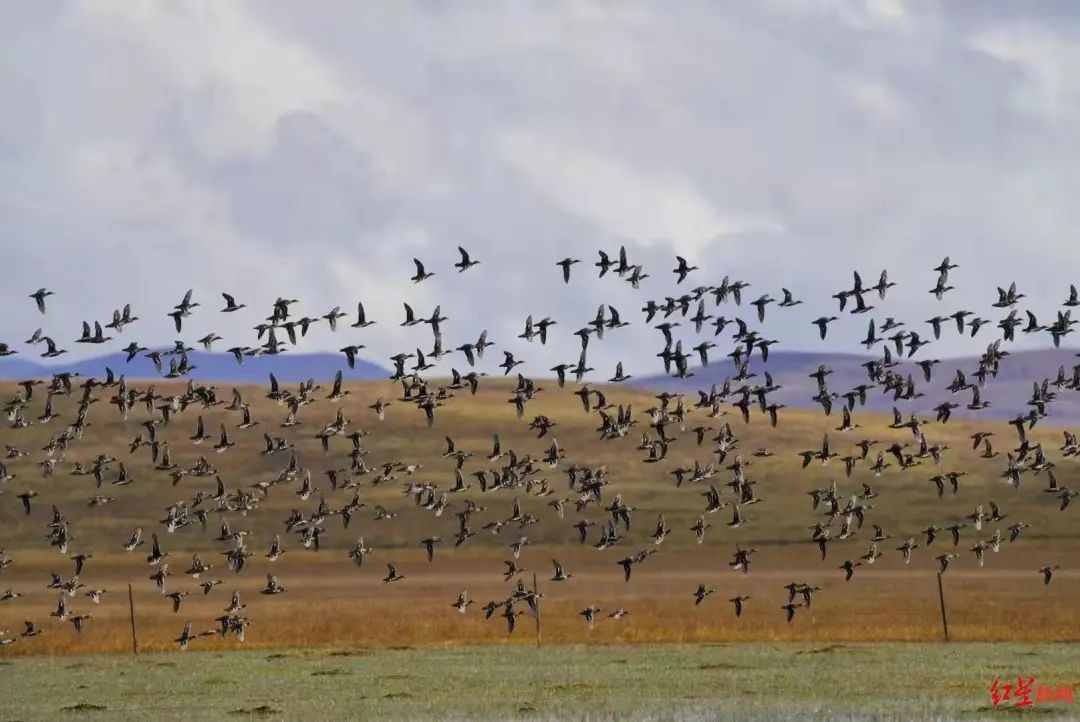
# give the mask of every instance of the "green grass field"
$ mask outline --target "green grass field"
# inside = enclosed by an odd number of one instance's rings
[[[873,719],[997,719],[1031,715],[1039,719],[1076,718],[1074,706],[1064,703],[1035,705],[1024,710],[991,705],[989,687],[994,678],[1036,677],[1036,684],[1059,685],[1080,680],[1080,656],[1070,644],[877,644],[871,645],[719,644],[711,645],[561,646],[544,647],[498,646],[432,648],[211,652],[129,655],[26,657],[0,662],[0,719],[158,719],[446,719],[777,719],[788,718]]]

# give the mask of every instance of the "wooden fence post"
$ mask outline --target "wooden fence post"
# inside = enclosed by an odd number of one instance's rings
[[[947,643],[949,640],[949,635],[945,602],[943,590],[942,575],[939,571],[937,577],[939,594],[940,608],[945,640]]]
[[[133,654],[138,656],[138,650],[135,620],[135,613],[132,588],[131,583],[128,584],[129,598],[129,603],[130,619],[132,642]]]
[[[533,587],[533,592],[535,596],[536,613],[535,616],[536,640],[536,644],[538,648],[541,646],[541,631],[540,608],[540,602],[537,578],[535,571],[533,577],[534,586]]]

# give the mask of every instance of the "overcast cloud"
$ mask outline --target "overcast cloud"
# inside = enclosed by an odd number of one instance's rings
[[[1080,151],[1080,14],[1073,3],[946,3],[893,0],[769,0],[765,2],[187,2],[59,1],[4,3],[0,15],[0,238],[5,272],[0,297],[5,317],[0,339],[33,356],[21,342],[39,325],[74,353],[82,319],[104,320],[127,301],[142,318],[122,339],[162,345],[175,337],[165,314],[191,286],[202,304],[183,335],[189,342],[212,330],[227,338],[224,346],[254,342],[250,329],[279,294],[301,299],[297,313],[315,315],[362,300],[379,325],[361,332],[313,332],[302,348],[315,351],[364,342],[375,360],[429,341],[425,329],[398,329],[404,300],[425,314],[441,302],[450,346],[473,340],[482,328],[526,359],[532,372],[576,356],[568,336],[608,301],[639,326],[642,302],[671,294],[675,253],[703,267],[686,285],[717,284],[724,274],[749,280],[751,297],[789,287],[806,305],[772,315],[765,332],[784,348],[846,350],[865,332],[866,317],[845,317],[825,344],[808,321],[836,307],[829,295],[850,284],[852,268],[873,281],[883,267],[898,284],[882,311],[915,323],[965,307],[989,316],[995,286],[1016,280],[1041,321],[1048,321],[1077,275]],[[636,376],[656,371],[654,331],[627,329],[600,344],[590,362],[605,373],[621,358]],[[621,243],[651,276],[637,293],[616,278],[595,279],[596,248],[616,251]],[[543,349],[512,340],[530,313],[559,321],[557,341]],[[960,264],[945,302],[932,299],[933,267],[947,254]],[[240,318],[217,314],[222,290],[259,311]],[[27,295],[41,285],[59,292],[43,320]],[[460,277],[451,268],[459,243],[483,263]],[[567,255],[586,260],[564,288],[553,262]],[[438,274],[420,286],[409,283],[414,254]],[[977,351],[946,334],[933,355],[947,356]]]

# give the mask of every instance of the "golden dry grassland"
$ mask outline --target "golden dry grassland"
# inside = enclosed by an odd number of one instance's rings
[[[929,441],[950,446],[939,468],[929,459],[903,472],[894,465],[878,478],[861,466],[847,479],[838,460],[800,470],[798,451],[818,447],[825,432],[842,457],[859,438],[913,442],[911,432],[886,428],[892,418],[855,412],[861,428],[841,434],[838,417],[785,408],[775,430],[757,413],[745,425],[734,408],[726,418],[709,419],[696,410],[662,462],[645,465],[637,434],[611,441],[599,440],[597,415],[584,413],[577,397],[551,383],[527,406],[525,422],[515,418],[508,385],[486,379],[477,397],[462,391],[437,410],[434,428],[428,429],[420,412],[396,398],[401,388],[389,382],[349,383],[350,396],[336,405],[323,400],[301,409],[301,427],[279,428],[287,409],[264,397],[265,387],[240,389],[260,426],[238,431],[239,413],[202,409],[209,434],[225,422],[238,446],[223,455],[190,443],[199,409],[192,408],[157,430],[182,466],[206,455],[230,490],[276,477],[289,455],[260,456],[262,432],[289,437],[321,491],[302,502],[294,484],[274,487],[255,513],[226,515],[233,528],[246,530],[254,556],[239,576],[224,568],[215,513],[205,533],[195,525],[168,535],[158,523],[168,505],[214,487],[214,478],[185,477],[177,486],[152,466],[146,448],[129,455],[127,445],[149,417],[141,406],[124,422],[101,391],[84,438],[76,442],[47,479],[39,471],[40,448],[63,422],[0,431],[0,440],[32,453],[7,465],[16,477],[0,485],[0,544],[14,561],[0,575],[0,587],[12,587],[26,596],[0,603],[0,629],[16,635],[30,618],[46,633],[3,648],[3,654],[129,650],[127,583],[133,583],[139,643],[144,650],[168,649],[188,619],[200,630],[213,627],[233,590],[239,590],[252,622],[245,647],[459,645],[481,643],[536,643],[532,616],[523,616],[511,637],[499,615],[484,621],[481,604],[505,598],[514,583],[501,579],[510,541],[527,534],[531,542],[519,559],[530,587],[536,571],[541,586],[543,643],[937,640],[941,637],[934,555],[954,550],[947,532],[905,565],[894,547],[931,523],[946,527],[993,499],[1008,517],[976,533],[965,528],[956,559],[945,576],[951,636],[960,640],[1063,641],[1076,637],[1080,503],[1058,512],[1058,499],[1043,492],[1047,476],[1026,473],[1018,491],[1001,481],[1005,450],[1015,445],[1015,430],[999,421],[928,424]],[[373,488],[370,475],[355,477],[364,507],[345,531],[336,517],[328,521],[321,552],[305,550],[294,536],[282,536],[290,551],[275,564],[262,557],[291,508],[313,512],[321,492],[334,509],[346,504],[355,490],[331,491],[323,470],[348,467],[349,442],[336,437],[325,455],[315,435],[339,408],[364,431],[369,467],[393,460],[422,465],[414,472]],[[762,503],[744,508],[747,524],[731,530],[729,509],[710,516],[705,544],[698,546],[688,528],[704,507],[703,483],[675,486],[671,468],[711,460],[710,443],[697,447],[690,429],[700,424],[717,428],[730,421]],[[588,545],[578,544],[572,500],[562,520],[546,502],[572,496],[564,469],[571,464],[609,467],[605,503],[618,493],[636,509],[628,537],[604,552],[591,548],[600,527],[592,527]],[[47,615],[56,606],[56,592],[45,588],[51,571],[69,578],[73,564],[43,542],[53,503],[73,522],[73,552],[93,553],[80,582],[109,590],[99,606],[80,595],[69,601],[76,612],[93,614],[82,635]],[[540,498],[521,489],[482,493],[469,473],[487,467],[493,431],[519,455],[543,456],[553,435],[567,454],[561,469],[538,468],[556,495]],[[878,494],[858,536],[831,544],[824,563],[810,540],[810,525],[825,518],[813,510],[807,492],[833,481],[850,497],[867,481]],[[453,483],[453,460],[441,458],[445,434],[474,455],[463,468],[472,487],[451,497],[454,505],[439,519],[402,494],[402,484],[423,480],[447,490]],[[119,549],[135,526],[158,531],[173,571],[168,590],[191,590],[178,615],[154,588],[143,548],[130,554]],[[114,488],[115,465],[98,491],[92,477],[69,474],[75,460],[87,464],[101,451],[124,460],[136,483]],[[1061,485],[1073,483],[1078,461],[1060,456],[1061,430],[1047,425],[1036,426],[1030,437],[1044,444]],[[968,547],[1019,520],[1034,525],[978,568]],[[653,544],[650,536],[660,511],[674,531],[625,583],[617,560]],[[839,563],[865,553],[876,522],[892,536],[878,545],[887,555],[845,582]],[[784,620],[785,584],[796,580],[823,587],[789,625]],[[183,572],[195,550],[217,567],[207,574],[225,581],[207,597]],[[644,432],[653,396],[636,388],[605,388],[609,402],[631,404]],[[480,530],[486,522],[509,517],[513,498],[544,521],[521,530],[509,523],[498,536]],[[451,544],[465,498],[485,507],[470,522],[478,534],[457,550]],[[601,617],[591,632],[577,612],[590,603],[631,612],[620,621]],[[994,431],[1001,457],[981,460],[968,439],[975,430]],[[939,497],[929,477],[947,470],[965,471],[958,494]],[[753,570],[745,576],[727,567],[736,543],[757,548]],[[525,423],[539,413],[558,423],[549,436],[538,440]],[[374,550],[358,570],[346,553],[362,534]],[[446,540],[429,564],[418,541],[431,533]],[[258,595],[270,571],[289,592],[271,597]],[[477,602],[462,616],[449,606],[462,588]],[[367,406],[380,397],[395,400],[382,423]],[[25,516],[16,495],[29,487],[41,492]],[[564,583],[549,582],[554,557],[574,576]],[[735,619],[728,597],[751,595],[742,619]],[[372,520],[375,503],[400,513],[390,523]],[[224,650],[239,643],[212,637],[191,646]],[[407,578],[391,585],[381,582],[389,561]],[[1048,587],[1036,570],[1046,564],[1063,565]],[[699,583],[718,590],[697,607],[692,594]],[[91,509],[86,501],[98,492],[117,500]],[[69,418],[74,401],[57,398],[56,411]],[[731,502],[727,470],[713,478]],[[593,505],[581,515],[602,522],[608,514]],[[157,383],[158,394],[180,393],[183,385]],[[36,417],[43,400],[35,396],[28,417]],[[768,447],[776,456],[752,457],[758,447]]]

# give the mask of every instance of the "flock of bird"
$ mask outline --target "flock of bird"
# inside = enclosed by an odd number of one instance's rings
[[[513,591],[481,606],[488,619],[498,615],[512,633],[521,614],[538,614],[542,593],[526,584],[520,559],[532,524],[565,524],[581,543],[611,551],[625,581],[673,535],[692,535],[702,545],[719,511],[728,510],[719,524],[735,529],[752,521],[748,512],[763,501],[731,422],[691,427],[696,447],[711,444],[710,461],[670,469],[673,485],[703,489],[700,515],[689,529],[671,529],[660,512],[647,548],[623,553],[636,510],[604,466],[571,456],[549,433],[558,423],[542,414],[530,417],[526,427],[548,446],[541,455],[520,455],[502,446],[496,429],[490,452],[461,449],[447,433],[443,453],[453,485],[424,481],[420,465],[406,461],[369,462],[365,431],[347,417],[341,403],[350,393],[339,370],[328,393],[313,380],[288,390],[271,374],[266,396],[287,409],[280,434],[259,433],[250,402],[235,388],[229,400],[218,398],[216,387],[189,380],[182,392],[159,394],[153,384],[138,387],[108,368],[99,379],[60,370],[49,378],[23,380],[4,406],[6,451],[0,461],[0,492],[18,501],[3,512],[30,515],[41,502],[30,478],[67,474],[90,477],[95,490],[87,506],[109,505],[129,485],[206,480],[191,498],[169,506],[164,516],[134,530],[116,549],[145,556],[149,580],[178,614],[190,593],[209,595],[226,582],[210,573],[217,566],[194,554],[185,570],[162,541],[178,531],[217,528],[226,570],[239,574],[248,567],[256,541],[234,525],[237,518],[256,513],[268,495],[291,493],[312,508],[293,510],[263,556],[271,566],[287,552],[289,538],[314,551],[337,518],[347,531],[354,517],[391,524],[398,512],[363,500],[362,477],[377,485],[401,480],[404,493],[448,530],[417,541],[431,562],[446,542],[460,548],[479,534],[515,529],[502,575]],[[1052,324],[1042,326],[1030,311],[1022,321],[1015,307],[1024,296],[1012,284],[991,306],[1008,313],[996,323],[963,310],[929,319],[923,332],[893,318],[868,319],[866,380],[851,389],[831,389],[825,365],[811,372],[817,391],[809,401],[840,420],[837,433],[862,428],[852,420],[871,392],[908,400],[922,397],[917,379],[895,371],[905,357],[919,366],[927,383],[939,361],[919,355],[955,322],[956,333],[973,338],[984,328],[998,328],[974,370],[958,371],[931,419],[895,410],[889,429],[911,432],[911,441],[874,449],[880,442],[869,437],[840,448],[828,437],[800,454],[802,467],[838,460],[846,476],[866,474],[858,493],[842,492],[836,481],[809,493],[808,508],[823,519],[813,524],[805,541],[818,547],[822,561],[872,521],[866,553],[847,555],[835,572],[849,582],[861,568],[894,551],[908,564],[942,535],[946,548],[932,560],[943,574],[966,550],[981,567],[987,555],[1019,540],[1031,523],[1012,519],[993,500],[976,505],[965,518],[945,520],[896,541],[873,518],[873,479],[889,467],[906,472],[925,463],[941,466],[950,448],[927,437],[929,423],[947,423],[956,408],[978,412],[990,406],[982,397],[988,378],[995,377],[1016,332],[1046,334],[1055,347],[1077,324],[1070,313],[1080,302],[1074,286]],[[773,395],[780,389],[766,368],[773,340],[763,334],[767,311],[801,305],[790,290],[746,300],[754,310],[748,319],[736,316],[751,284],[725,277],[716,285],[683,286],[703,272],[678,256],[673,285],[686,293],[645,301],[640,315],[664,340],[658,357],[671,377],[692,378],[695,361],[706,367],[728,327],[734,375],[692,397],[665,392],[644,412],[607,401],[613,388],[594,386],[588,351],[631,322],[607,303],[573,332],[575,361],[550,368],[560,389],[571,383],[585,413],[597,416],[601,440],[637,439],[642,463],[663,463],[678,431],[727,415],[749,422],[756,415],[777,427],[784,407]],[[442,307],[423,318],[406,302],[401,327],[428,327],[431,349],[400,352],[390,357],[402,395],[370,404],[370,424],[385,420],[391,406],[412,407],[435,427],[439,407],[466,403],[483,382],[485,351],[496,345],[485,333],[452,349],[444,343]],[[1062,389],[1080,389],[1079,365],[1035,382],[1028,412],[1012,419],[1017,445],[1007,451],[1000,477],[1015,488],[1026,474],[1046,476],[1046,493],[1063,512],[1080,492],[1058,484],[1047,450],[1027,438]],[[79,510],[52,505],[44,540],[74,564],[70,577],[54,573],[48,586],[59,598],[49,617],[69,622],[78,634],[93,616],[72,609],[78,597],[99,604],[107,591],[84,583],[94,554],[78,544]],[[375,324],[358,302],[354,321],[338,307],[318,316],[296,316],[297,299],[277,298],[250,343],[228,347],[236,362],[283,353],[320,324],[335,334],[346,325],[357,333]],[[119,414],[126,421],[145,410],[127,454],[146,454],[157,478],[136,479],[126,461],[82,444],[92,414]],[[241,487],[224,480],[210,460],[225,453],[284,459],[277,477]],[[187,342],[156,351],[132,341],[123,347],[128,362],[142,355],[164,379],[185,379],[195,369]],[[302,464],[294,447],[297,434],[313,435],[299,418],[324,401],[337,409],[314,433],[328,459],[346,459],[318,472]],[[189,621],[175,640],[182,650],[201,637],[234,635],[242,641],[251,621],[236,591],[213,626],[197,633]],[[868,314],[896,285],[883,270],[875,285],[866,285],[855,271],[852,286],[834,294],[839,314]],[[522,372],[524,361],[506,349],[491,373],[516,374],[517,383],[508,400],[522,426],[542,386]],[[141,321],[127,304],[106,323],[86,321],[76,344],[110,344]],[[599,254],[598,276],[622,279],[636,290],[651,275],[620,252]],[[374,550],[361,536],[347,556],[359,568],[372,553],[384,557],[387,585],[409,579],[392,561],[393,549]],[[779,609],[790,623],[823,587],[793,580]],[[166,315],[179,335],[195,313],[213,314],[188,291]],[[24,344],[47,360],[67,354],[63,340],[37,329]],[[547,345],[555,319],[527,317],[520,339]],[[505,496],[505,513],[494,513],[465,496],[469,479],[475,479],[481,493]],[[43,449],[25,449],[18,434],[34,424],[57,428]],[[735,573],[749,574],[759,550],[736,544],[728,564]],[[929,478],[938,495],[957,494],[963,471],[942,471]],[[590,630],[599,617],[622,619],[629,610],[588,604],[580,613]],[[450,380],[427,380],[424,374],[455,353],[468,371],[451,370]],[[930,293],[944,300],[956,265],[944,258]],[[553,281],[580,282],[579,258],[557,261]],[[973,435],[973,447],[988,462],[999,457],[988,430]],[[31,639],[45,629],[29,618],[21,634],[0,633],[0,646]],[[202,410],[227,409],[238,423],[205,428]],[[43,287],[30,295],[42,315],[61,296]],[[553,558],[550,582],[573,585],[573,572]],[[545,499],[544,517],[525,512],[519,496]],[[175,460],[181,446],[209,450],[190,465]],[[248,307],[227,292],[217,313],[234,314]],[[290,590],[269,572],[261,594],[274,596]],[[717,590],[703,583],[685,595],[699,606]],[[827,314],[812,321],[823,340],[840,316]],[[448,606],[464,615],[475,602],[464,589]],[[354,342],[339,349],[351,369],[365,346]],[[457,273],[473,272],[479,262],[461,248]],[[1078,439],[1066,431],[1061,456],[1080,455]],[[349,499],[336,507],[316,485],[316,473],[328,478],[331,498]],[[55,400],[70,397],[74,415],[59,421]],[[438,274],[416,258],[413,284]],[[541,476],[547,469],[566,474],[566,492]],[[742,593],[728,599],[737,618],[752,599]],[[630,379],[621,362],[603,383],[618,384]],[[196,342],[208,351],[224,339],[212,332]],[[1059,565],[1031,569],[1048,585]],[[0,576],[18,557],[0,549]],[[7,587],[0,604],[13,604],[23,593]],[[0,343],[0,357],[19,353],[13,344]],[[767,457],[775,452],[759,447],[748,456]],[[181,416],[195,433],[179,432]],[[694,341],[678,337],[692,329]]]

